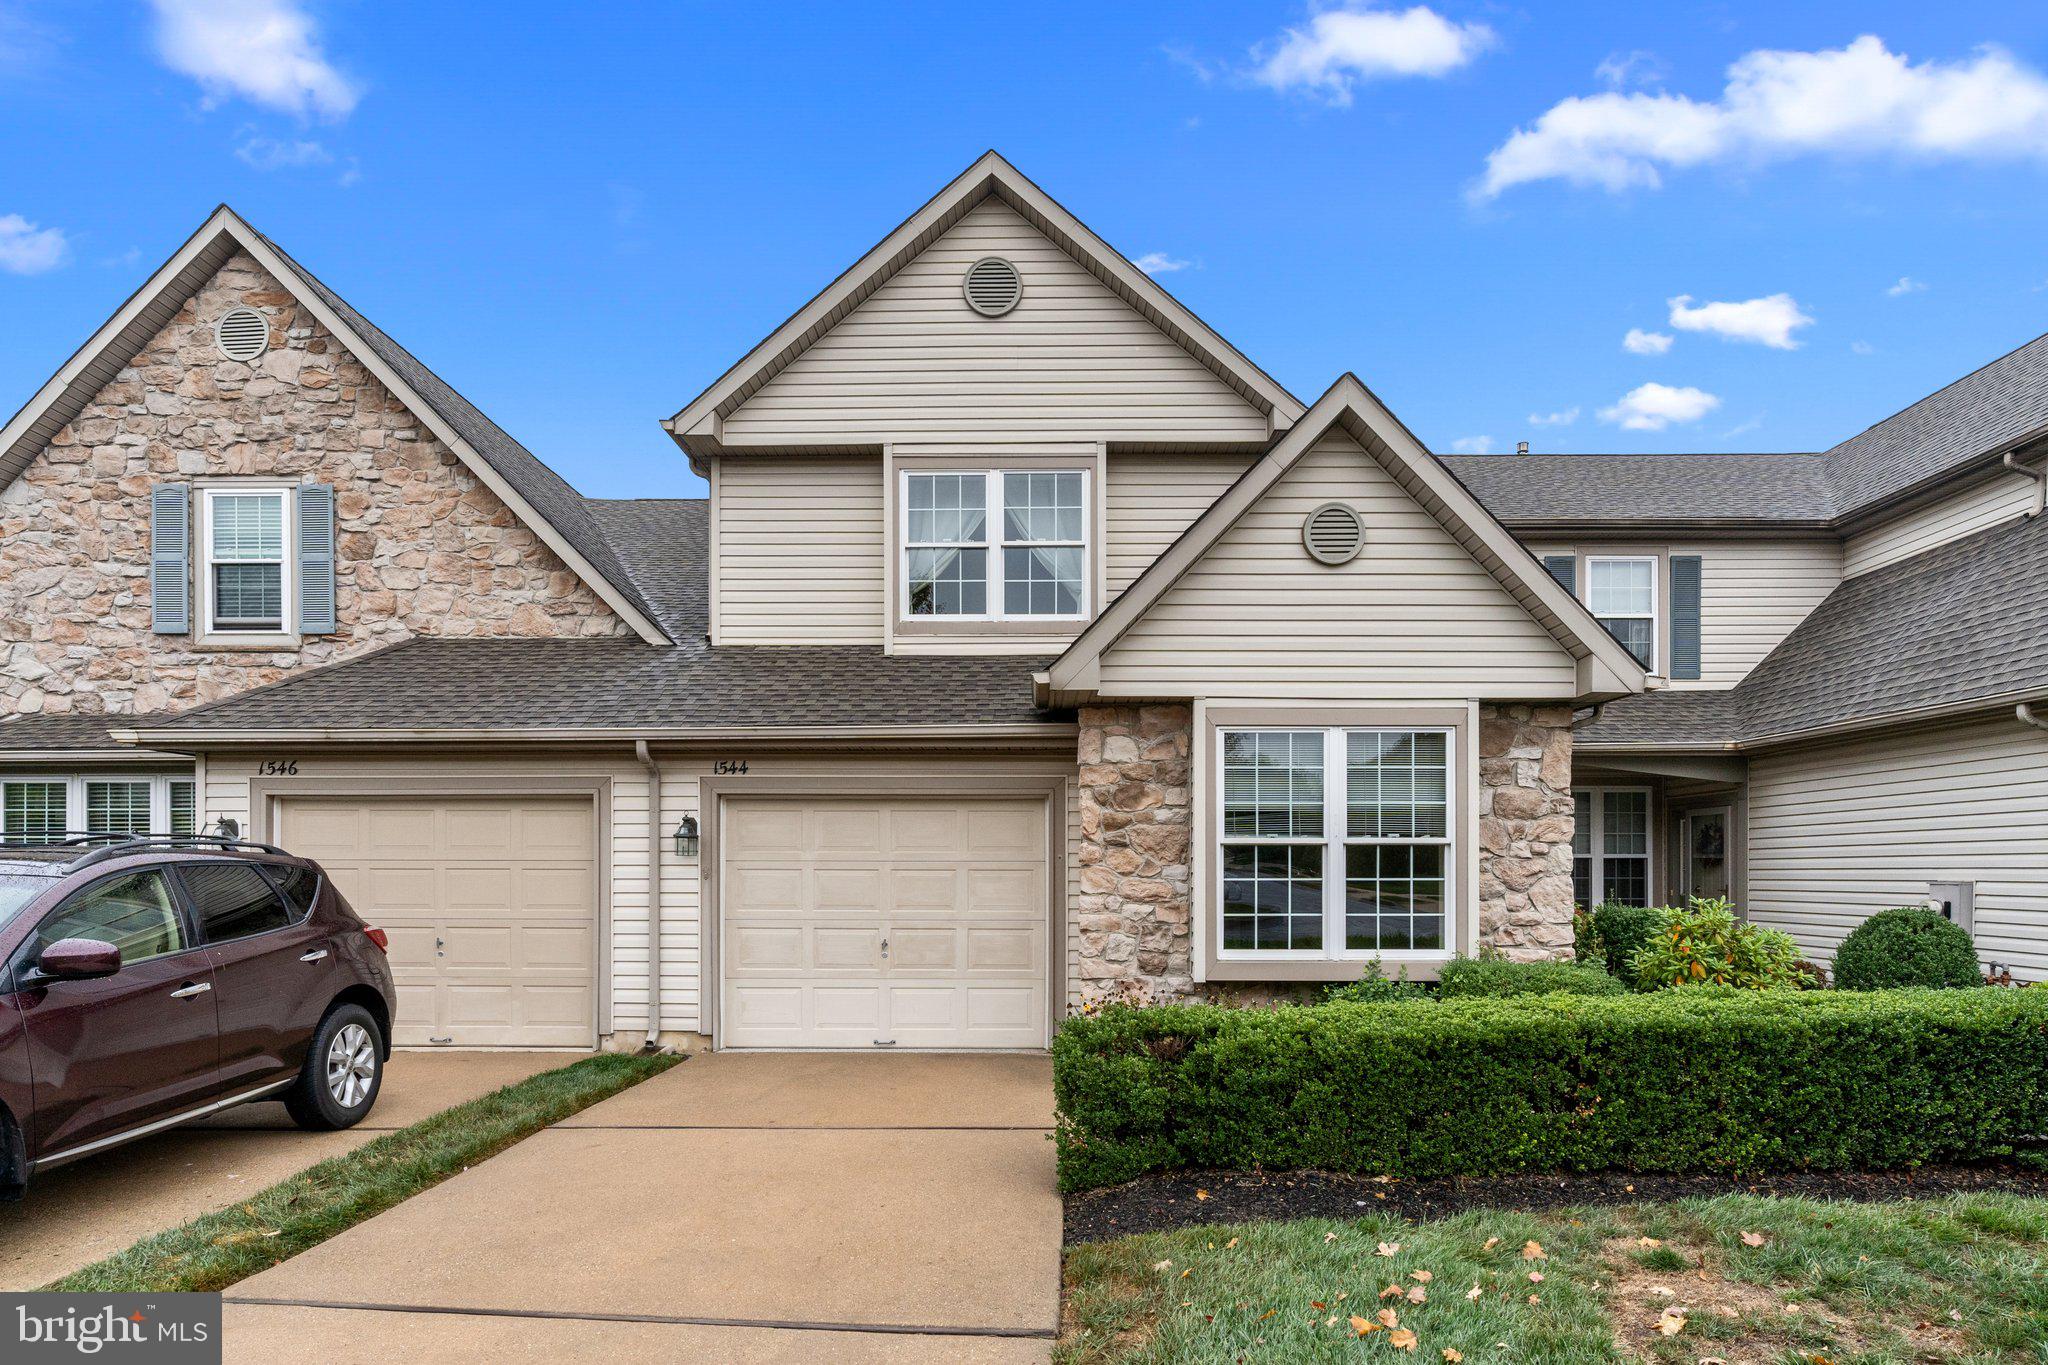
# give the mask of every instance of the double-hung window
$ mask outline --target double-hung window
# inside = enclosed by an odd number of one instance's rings
[[[1650,798],[1647,789],[1575,789],[1574,793],[1573,871],[1575,899],[1586,909],[1609,902],[1638,906],[1650,904]]]
[[[204,561],[201,575],[205,630],[210,634],[278,634],[291,629],[288,605],[290,601],[290,495],[288,489],[204,489]]]
[[[903,617],[909,620],[1079,620],[1088,615],[1088,477],[1084,471],[995,470],[980,472],[906,472],[903,477]]]
[[[1596,618],[1646,669],[1656,669],[1655,635],[1658,562],[1656,556],[1595,556],[1587,558],[1587,607]]]
[[[1381,955],[1440,956],[1449,950],[1454,856],[1451,791],[1453,734],[1447,729],[1360,728],[1227,728],[1219,731],[1219,956],[1355,959]]]
[[[196,784],[190,776],[58,775],[0,779],[0,837],[23,842],[39,842],[77,833],[124,834],[190,834],[197,831]]]

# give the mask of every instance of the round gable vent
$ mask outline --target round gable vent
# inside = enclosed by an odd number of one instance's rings
[[[1343,503],[1331,502],[1315,508],[1305,519],[1302,532],[1304,545],[1313,558],[1327,565],[1340,565],[1356,557],[1363,548],[1364,530],[1360,517],[1351,507]]]
[[[988,317],[1001,316],[1015,308],[1021,299],[1022,287],[1019,272],[1013,263],[1003,258],[990,256],[977,261],[966,272],[963,285],[965,299],[974,310]]]
[[[250,361],[263,354],[269,345],[269,326],[262,314],[247,308],[235,308],[223,314],[216,324],[215,337],[217,348],[227,358],[238,361]]]

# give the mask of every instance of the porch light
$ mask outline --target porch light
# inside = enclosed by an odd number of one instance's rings
[[[680,858],[695,858],[699,851],[699,826],[695,817],[685,815],[674,832],[675,853]]]
[[[240,825],[233,817],[223,816],[217,820],[213,832],[222,838],[230,840],[238,839],[240,835]]]

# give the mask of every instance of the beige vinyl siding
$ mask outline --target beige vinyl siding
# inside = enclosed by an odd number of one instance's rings
[[[1576,694],[1575,660],[1355,440],[1333,432],[1305,454],[1102,658],[1101,689],[1105,695],[1230,698],[1310,696],[1327,698],[1562,697]],[[1353,506],[1365,522],[1366,548],[1358,558],[1334,569],[1311,560],[1302,546],[1301,525],[1309,511],[1333,499]]]
[[[860,441],[960,438],[1263,442],[1269,433],[1266,417],[997,198],[979,205],[724,419],[723,440],[731,446],[829,445]],[[964,303],[961,280],[972,262],[994,254],[1015,262],[1024,283],[1020,305],[1000,318],[982,317]]]
[[[718,462],[717,539],[717,644],[879,644],[883,638],[886,559],[881,458],[855,456],[810,458],[728,457]]]
[[[2031,980],[2048,979],[2048,766],[2048,735],[2007,715],[1905,734],[1882,734],[1827,746],[1755,756],[1751,762],[1748,806],[1750,915],[1753,921],[1787,930],[1812,954],[1829,957],[1845,935],[1871,913],[1894,905],[1921,903],[1931,881],[1974,881],[1976,937],[1982,959],[2006,963]]]
[[[1245,471],[1253,457],[1191,454],[1113,455],[1109,458],[1106,495],[1106,595],[1113,600]]]
[[[1866,573],[2032,510],[2034,495],[2032,481],[2015,476],[2005,476],[1955,493],[1944,499],[1849,537],[1844,546],[1844,573],[1851,576]]]

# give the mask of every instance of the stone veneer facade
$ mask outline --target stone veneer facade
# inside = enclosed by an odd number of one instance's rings
[[[1196,997],[1255,998],[1277,994],[1255,986],[1198,987],[1193,980],[1192,931],[1191,709],[1185,705],[1084,706],[1079,713],[1079,896],[1072,910],[1078,947],[1078,1003],[1085,1007],[1114,1000],[1157,1001]],[[1479,730],[1480,797],[1477,905],[1480,945],[1516,961],[1572,956],[1572,884],[1571,709],[1483,704]]]
[[[0,709],[22,712],[149,713],[202,702],[415,635],[621,636],[631,629],[276,281],[241,252],[221,268],[0,497],[0,651]],[[213,647],[150,632],[149,581],[149,490],[154,483],[240,475],[332,483],[337,503],[337,633],[306,637],[297,649]],[[213,325],[221,313],[237,305],[253,307],[271,320],[271,349],[251,364],[226,360],[213,345]]]

